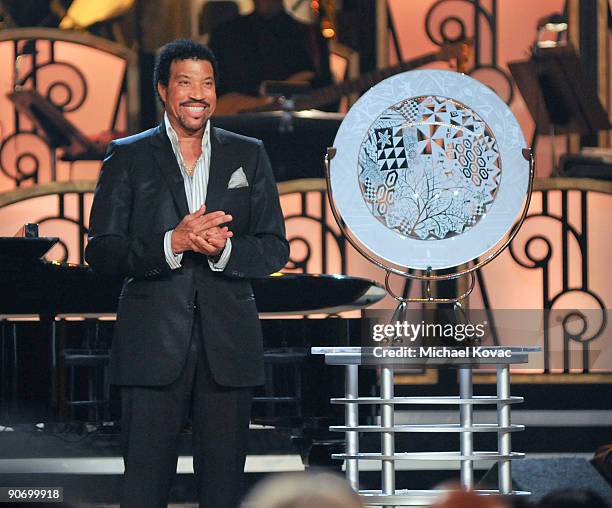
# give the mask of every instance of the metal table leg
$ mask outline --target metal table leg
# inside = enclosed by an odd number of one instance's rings
[[[507,494],[512,492],[511,460],[501,458],[498,462],[498,486],[500,493]],[[499,365],[497,368],[497,397],[501,399],[508,399],[510,396],[510,369],[509,365]],[[498,426],[507,428],[511,425],[510,410],[510,405],[505,403],[497,403],[497,412]],[[498,433],[498,453],[508,456],[511,452],[511,436],[509,432],[500,430]]]
[[[345,378],[345,395],[347,399],[358,399],[358,365],[346,365]],[[355,491],[359,491],[359,468],[358,459],[346,459],[346,477],[350,485]],[[348,403],[345,407],[345,418],[347,427],[357,427],[359,423],[358,419],[359,408],[357,403]],[[346,431],[346,453],[354,456],[359,453],[359,435],[357,431]]]
[[[459,367],[459,377],[460,399],[471,399],[473,395],[472,370],[471,366]],[[461,462],[461,480],[462,486],[466,489],[472,489],[474,484],[473,459],[463,459]],[[470,431],[465,431],[460,433],[460,451],[462,456],[469,456],[473,455],[473,433]],[[460,404],[460,427],[469,428],[473,426],[473,408],[471,404]]]
[[[382,493],[386,495],[393,495],[395,492],[395,460],[392,458],[382,460]],[[380,390],[381,398],[389,400],[394,398],[394,372],[392,368],[382,366],[381,371]],[[383,432],[381,436],[381,444],[382,454],[389,457],[393,456],[395,451],[394,440],[394,431],[389,432]],[[385,428],[394,428],[394,404],[383,404],[381,407],[381,426]]]

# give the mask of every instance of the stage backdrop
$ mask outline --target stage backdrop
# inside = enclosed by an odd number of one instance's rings
[[[49,253],[49,259],[82,263],[82,247],[86,241],[89,210],[100,163],[95,161],[61,162],[62,150],[51,150],[41,131],[35,128],[25,115],[17,113],[6,96],[16,85],[35,89],[63,109],[65,117],[87,136],[106,131],[135,131],[138,82],[134,53],[106,41],[83,34],[42,29],[34,31],[5,31],[0,37],[0,68],[5,69],[0,80],[0,196],[0,236],[11,236],[24,222],[39,222],[42,236],[59,236],[62,242]],[[514,251],[505,253],[485,270],[470,305],[482,307],[484,295],[490,306],[498,308],[556,308],[565,306],[592,309],[608,309],[612,301],[612,288],[606,283],[611,249],[607,240],[612,203],[609,186],[577,181],[561,184],[541,178],[525,228],[514,243]],[[536,32],[536,20],[562,8],[562,0],[526,1],[419,0],[415,1],[389,0],[390,11],[396,27],[403,60],[435,50],[443,35],[453,38],[462,30],[476,39],[477,55],[469,74],[495,89],[508,102],[520,122],[526,139],[531,141],[533,125],[525,106],[508,73],[506,62],[527,57]],[[291,260],[285,270],[313,273],[345,273],[382,281],[384,273],[375,269],[350,248],[340,236],[325,200],[323,182],[288,188],[282,199],[291,246]],[[575,372],[612,370],[612,351],[603,334],[589,344],[604,351],[588,367],[576,366]],[[537,174],[544,178],[552,170],[548,140],[540,139],[536,159]],[[394,64],[395,53],[390,39],[388,64]],[[480,13],[477,31],[474,22],[474,8]],[[421,294],[420,285],[412,285],[411,294]],[[57,162],[53,180],[51,162],[54,156]],[[549,371],[564,371],[561,363]],[[380,306],[390,306],[393,302],[387,298]],[[445,63],[434,66],[448,69]]]

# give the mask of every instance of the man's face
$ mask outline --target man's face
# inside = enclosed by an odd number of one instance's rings
[[[166,112],[172,126],[179,136],[192,136],[203,132],[206,122],[212,115],[216,106],[216,96],[214,72],[211,63],[205,60],[186,59],[188,60],[176,60],[171,63],[170,74],[167,87],[158,82],[158,91],[164,103]]]

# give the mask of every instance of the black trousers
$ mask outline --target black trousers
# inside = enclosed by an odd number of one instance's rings
[[[180,377],[170,385],[161,387],[148,387],[130,386],[121,388],[122,406],[122,440],[125,471],[121,502],[121,508],[166,508],[172,481],[176,472],[179,436],[189,415],[192,419],[194,468],[200,508],[233,508],[238,506],[242,491],[252,395],[252,388],[231,388],[220,386],[214,381],[206,358],[199,316],[196,311],[189,355]]]

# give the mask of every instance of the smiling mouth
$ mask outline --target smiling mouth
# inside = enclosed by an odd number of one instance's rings
[[[194,113],[199,113],[204,111],[207,107],[206,105],[184,105],[186,106],[182,106],[188,111]]]

